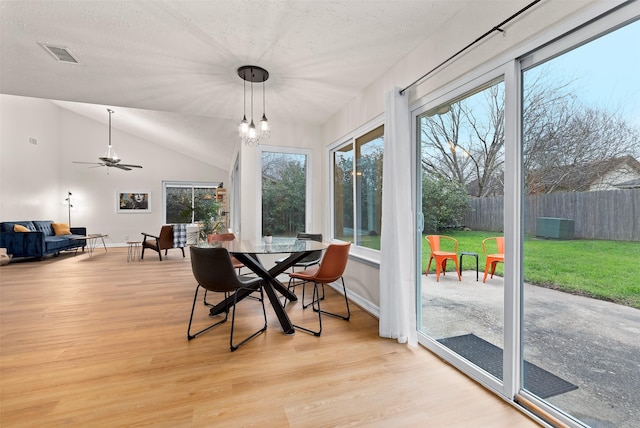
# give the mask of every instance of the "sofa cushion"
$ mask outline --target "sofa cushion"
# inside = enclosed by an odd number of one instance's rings
[[[14,224],[13,231],[16,232],[30,232],[30,230],[26,227],[22,225],[18,224]]]
[[[45,249],[46,253],[56,252],[65,249],[69,247],[71,242],[68,237],[45,236]]]
[[[56,236],[66,235],[70,235],[71,233],[69,225],[64,223],[52,223],[52,227]]]
[[[36,229],[32,221],[8,221],[0,223],[0,232],[14,232],[14,226],[17,224],[25,227],[31,231],[36,231]]]
[[[45,236],[55,236],[55,233],[52,226],[53,221],[49,220],[45,220],[47,221],[33,221],[34,226],[37,231],[41,231],[43,232]]]

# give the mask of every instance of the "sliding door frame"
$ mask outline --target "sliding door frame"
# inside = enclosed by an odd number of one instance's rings
[[[505,156],[504,215],[505,256],[504,271],[504,337],[503,378],[502,382],[486,373],[473,364],[419,330],[417,334],[419,343],[513,405],[519,396],[524,398],[556,420],[571,426],[582,426],[576,420],[523,389],[522,356],[523,296],[524,191],[522,157],[522,74],[525,70],[638,19],[640,15],[640,1],[621,2],[608,10],[601,10],[607,5],[599,4],[580,13],[535,38],[500,55],[493,61],[479,67],[461,78],[418,99],[410,105],[412,134],[414,149],[414,175],[417,224],[415,245],[417,257],[421,254],[423,221],[419,203],[421,196],[421,142],[418,121],[420,115],[443,104],[450,103],[472,90],[501,77],[504,81],[505,90],[504,149]],[[422,311],[421,298],[421,265],[417,262],[416,275],[417,298],[416,303],[417,327],[421,328]]]
[[[483,385],[506,399],[511,400],[514,394],[514,389],[519,385],[514,385],[510,370],[518,359],[511,352],[514,336],[513,327],[516,322],[513,317],[519,315],[506,306],[512,307],[514,283],[510,282],[512,278],[505,275],[503,302],[504,323],[503,380],[497,379],[419,330],[417,334],[419,343]],[[490,70],[476,74],[475,78],[468,79],[464,82],[447,86],[430,97],[428,102],[411,106],[412,130],[416,158],[414,164],[416,189],[415,200],[417,205],[416,212],[421,212],[420,198],[422,193],[421,184],[421,151],[420,130],[418,126],[419,117],[424,113],[441,105],[452,103],[473,91],[498,81],[505,81],[505,98],[506,94],[507,75],[512,73],[513,61],[498,66]],[[422,250],[422,221],[418,220],[418,227],[416,233],[416,255],[420,255]],[[417,262],[418,268],[416,274],[417,296],[421,295],[421,282],[422,277],[421,264]],[[505,116],[505,162],[508,155],[508,151],[512,151],[513,141],[508,140]],[[420,299],[416,299],[417,327],[421,328],[422,310]],[[505,243],[510,242],[513,247],[514,239],[512,235],[514,227],[508,233],[505,225]],[[505,207],[505,222],[508,215],[514,215],[510,210],[516,208],[509,202]],[[505,248],[505,266],[512,264]],[[505,181],[511,180],[505,168]],[[505,99],[505,111],[507,106]],[[508,136],[513,137],[513,133]]]

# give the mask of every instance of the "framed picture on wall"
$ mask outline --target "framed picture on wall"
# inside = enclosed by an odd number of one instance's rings
[[[117,213],[151,213],[151,193],[148,191],[117,191]]]

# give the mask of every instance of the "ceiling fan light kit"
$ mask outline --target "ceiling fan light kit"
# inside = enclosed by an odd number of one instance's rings
[[[262,138],[269,138],[270,134],[270,129],[268,120],[266,116],[265,103],[265,83],[269,76],[268,71],[258,66],[248,65],[238,68],[237,72],[240,78],[243,79],[243,117],[240,123],[239,128],[240,137],[243,144],[250,146],[257,146]],[[263,90],[263,114],[257,128],[253,118],[253,83],[262,82]],[[246,82],[250,82],[250,89],[251,107],[250,122],[246,117]]]
[[[129,171],[133,168],[142,168],[142,165],[124,164],[120,163],[121,159],[117,155],[111,144],[111,115],[115,112],[107,107],[107,111],[109,115],[109,129],[108,146],[107,151],[105,156],[97,158],[102,162],[87,162],[73,161],[73,163],[86,164],[94,165],[97,167],[101,166],[112,167],[127,171]]]

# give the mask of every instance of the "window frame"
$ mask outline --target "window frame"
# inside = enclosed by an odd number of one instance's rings
[[[350,145],[353,150],[355,163],[355,145],[358,138],[362,137],[380,127],[385,125],[384,120],[384,113],[368,122],[329,145],[327,153],[328,160],[327,165],[328,171],[327,175],[328,179],[329,201],[327,216],[329,220],[329,235],[332,240],[336,240],[335,225],[335,208],[334,153]],[[350,255],[371,266],[379,267],[380,261],[380,250],[370,248],[361,246],[353,242],[350,251]],[[354,222],[357,221],[356,184],[354,179],[353,186],[353,210]],[[357,236],[354,234],[354,242]]]
[[[497,65],[491,69],[485,70],[465,79],[459,79],[443,87],[432,95],[423,97],[411,106],[412,136],[414,147],[413,163],[416,170],[414,200],[419,202],[422,192],[422,183],[420,179],[421,145],[420,128],[417,123],[422,115],[445,104],[451,104],[468,97],[472,94],[479,92],[496,83],[502,81],[505,86],[505,111],[507,100],[507,82],[510,62]],[[510,384],[511,380],[505,371],[503,379],[499,380],[484,372],[473,364],[430,337],[420,330],[420,323],[417,323],[417,335],[419,343],[457,368],[490,390],[501,396],[508,396],[505,392],[505,385]],[[421,254],[424,220],[419,209],[419,227],[416,231],[416,255]],[[511,364],[511,355],[507,352],[511,342],[511,331],[504,336],[504,345],[503,364]],[[416,263],[416,295],[421,296],[421,278],[423,274],[420,263]],[[507,317],[513,315],[507,312],[506,304],[511,297],[511,290],[505,285],[504,303],[505,333],[507,329]],[[416,316],[419,321],[422,317],[422,308],[421,301],[418,297],[416,301]],[[508,154],[506,136],[507,130],[505,127],[505,161]],[[509,214],[505,213],[505,241],[507,238],[506,219]]]
[[[312,150],[303,148],[265,145],[260,145],[258,154],[256,157],[256,170],[260,172],[256,176],[257,183],[256,186],[256,191],[259,202],[256,207],[256,223],[255,227],[256,233],[256,238],[259,239],[262,232],[262,161],[264,152],[301,155],[306,156],[305,189],[305,231],[299,232],[309,233],[313,233],[312,214],[312,201],[311,188],[312,166]]]
[[[209,188],[216,189],[220,184],[220,182],[209,182],[187,181],[162,181],[163,205],[163,209],[162,218],[163,224],[169,224],[167,221],[167,212],[166,208],[167,200],[167,187],[174,187],[191,188],[193,193],[193,189],[198,187],[201,188]],[[196,223],[193,222],[193,213],[192,216],[192,221],[188,224],[192,225]]]

